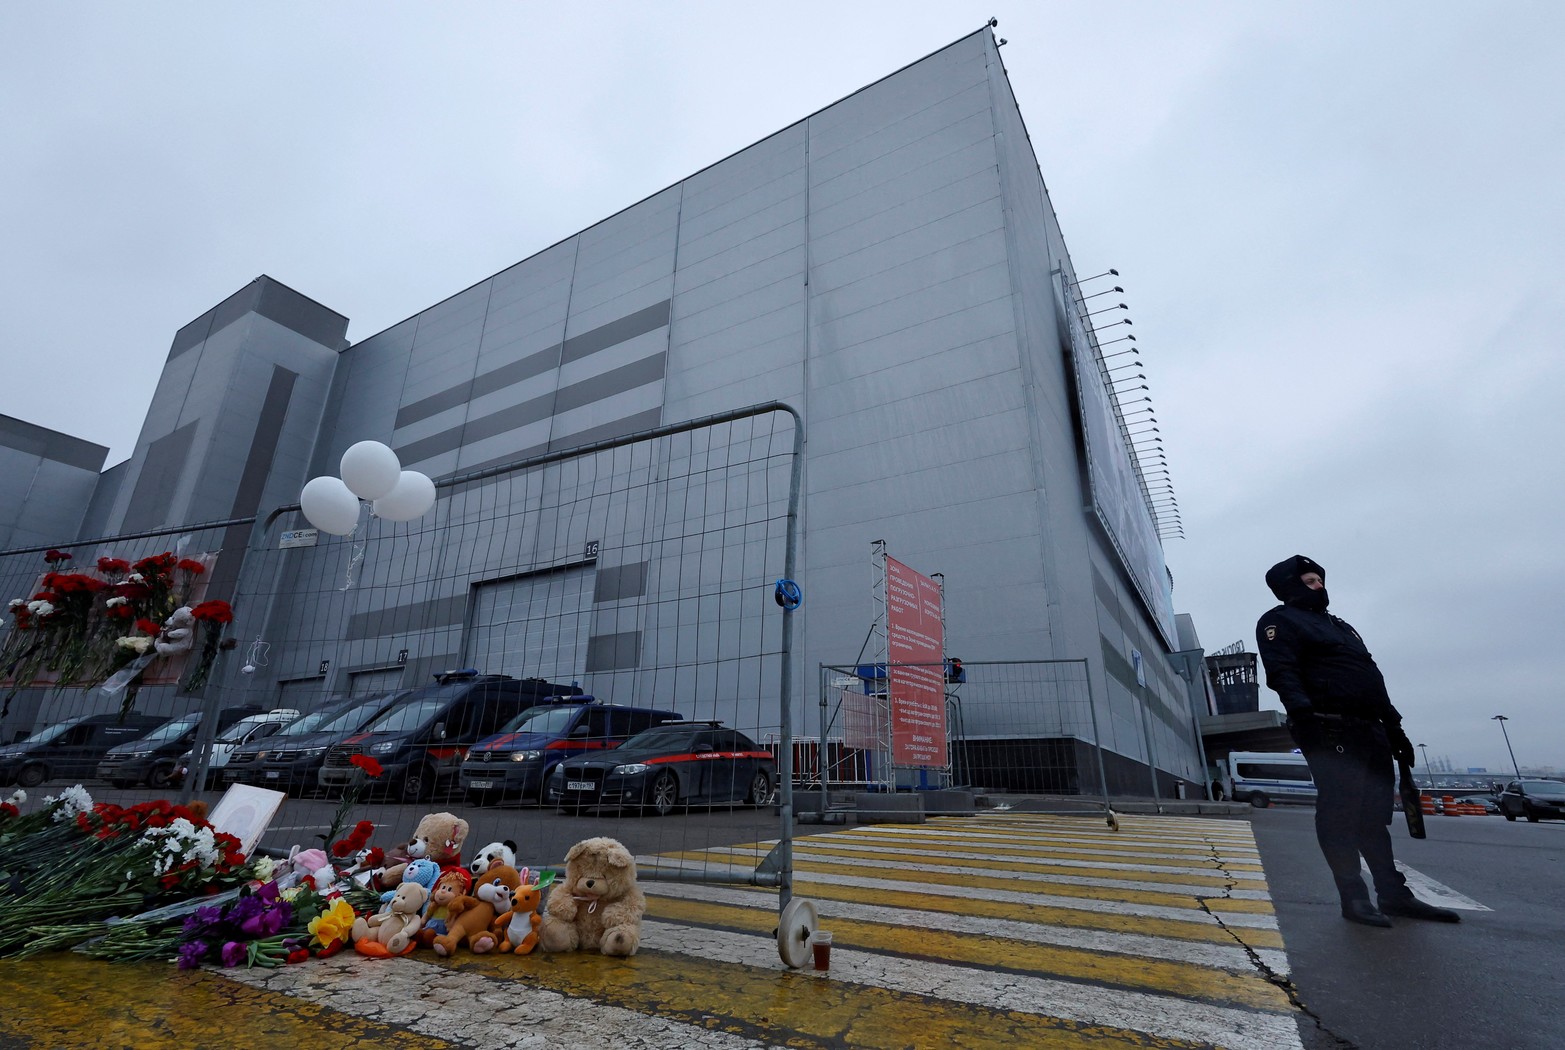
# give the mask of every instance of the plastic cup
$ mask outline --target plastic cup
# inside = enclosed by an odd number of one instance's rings
[[[832,935],[830,931],[818,930],[811,934],[810,941],[813,954],[813,960],[814,970],[823,971],[829,970]]]

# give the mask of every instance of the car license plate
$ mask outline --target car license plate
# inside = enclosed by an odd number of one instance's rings
[[[274,771],[266,771],[265,775],[267,779],[276,779],[280,778],[280,771]]]
[[[566,785],[567,789],[573,791],[589,791],[593,790],[595,785],[590,781],[568,781]]]
[[[468,786],[472,789],[492,789],[495,785],[494,781],[484,780],[470,780]]]

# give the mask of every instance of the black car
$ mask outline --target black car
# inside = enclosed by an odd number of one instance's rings
[[[581,695],[580,686],[555,684],[541,679],[517,679],[504,675],[487,675],[468,669],[438,674],[435,683],[413,691],[361,731],[328,748],[318,777],[322,787],[331,792],[365,782],[366,774],[352,762],[360,754],[376,760],[383,772],[376,786],[407,803],[427,801],[440,790],[455,785],[467,750],[521,713],[553,696]]]
[[[714,722],[686,722],[655,727],[636,735],[611,752],[589,757],[574,757],[556,766],[546,785],[545,800],[568,812],[596,806],[636,807],[664,816],[683,805],[743,802],[757,807],[770,804],[777,781],[775,756],[743,734]]]
[[[106,753],[117,745],[139,739],[166,720],[135,712],[124,714],[104,714],[78,717],[52,725],[29,737],[0,748],[0,786],[18,783],[28,789],[55,778],[78,778],[91,776]]]
[[[97,777],[109,781],[113,786],[123,788],[139,783],[155,788],[168,788],[175,773],[177,759],[194,744],[201,720],[199,711],[171,718],[139,739],[115,746],[106,752],[96,768]],[[262,713],[258,705],[243,705],[219,711],[216,730],[220,732],[245,717]]]
[[[224,774],[227,781],[282,790],[294,795],[312,792],[319,788],[318,775],[329,747],[345,739],[388,710],[412,691],[398,690],[351,697],[333,697],[318,709],[285,726],[272,736],[240,745],[229,758]]]
[[[480,742],[469,751],[461,769],[460,782],[469,803],[481,806],[508,796],[537,799],[548,776],[556,764],[577,755],[614,749],[630,737],[659,724],[684,721],[683,714],[670,710],[601,704],[592,696],[555,697],[508,722],[498,733]]]
[[[1511,822],[1523,815],[1530,823],[1545,819],[1565,819],[1565,782],[1527,779],[1509,782],[1498,798],[1501,813]]]

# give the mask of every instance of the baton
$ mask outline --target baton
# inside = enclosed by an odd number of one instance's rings
[[[1408,763],[1399,762],[1400,772],[1400,793],[1403,804],[1403,810],[1410,836],[1416,839],[1426,839],[1424,816],[1421,806],[1420,792],[1413,780],[1411,767]]]

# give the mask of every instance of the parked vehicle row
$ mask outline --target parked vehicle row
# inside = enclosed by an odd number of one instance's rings
[[[336,696],[306,715],[292,709],[262,710],[252,705],[221,710],[208,762],[207,787],[244,783],[297,793],[338,792],[359,783],[404,802],[424,802],[442,790],[460,789],[470,804],[487,805],[507,799],[534,799],[572,811],[601,807],[628,807],[662,815],[692,804],[724,803],[769,804],[778,784],[775,757],[748,737],[717,722],[687,722],[677,710],[605,704],[573,685],[466,670],[442,673],[431,686],[359,696]],[[118,787],[169,787],[190,774],[201,715],[196,711],[164,720],[139,714],[90,716],[66,721],[0,750],[0,785],[18,781],[31,788],[51,778],[96,775]],[[383,772],[371,784],[353,758],[362,755],[375,759]]]

